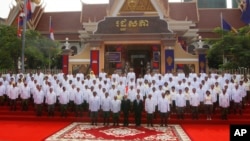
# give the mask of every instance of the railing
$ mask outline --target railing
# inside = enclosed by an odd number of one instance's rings
[[[24,74],[31,73],[36,73],[40,71],[41,72],[45,74],[48,73],[54,74],[62,72],[62,70],[60,69],[25,69],[25,70]],[[17,70],[2,69],[0,69],[0,73],[2,74],[6,74],[10,72],[15,73],[19,73],[15,71]]]
[[[250,68],[245,68],[241,67],[237,69],[223,69],[225,70],[219,69],[210,69],[209,72],[214,72],[220,74],[224,72],[226,72],[232,74],[238,74],[250,76]]]

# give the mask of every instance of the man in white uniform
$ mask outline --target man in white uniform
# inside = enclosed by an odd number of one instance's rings
[[[153,99],[151,93],[150,95],[149,93],[148,98],[146,98],[145,103],[145,110],[147,114],[147,125],[148,127],[150,123],[151,127],[153,127],[153,118],[155,110],[155,101]]]
[[[111,108],[111,100],[109,96],[108,92],[105,92],[105,96],[102,98],[101,99],[101,107],[103,114],[103,123],[104,127],[106,124],[107,126],[109,125],[109,121]]]
[[[114,96],[114,98],[111,102],[111,110],[113,114],[113,126],[118,126],[119,124],[119,115],[121,108],[121,101],[117,99],[117,96]]]
[[[161,121],[161,126],[165,125],[166,126],[167,126],[167,122],[168,118],[169,115],[168,115],[170,111],[170,105],[168,99],[165,98],[165,93],[162,93],[162,97],[160,99],[159,97],[158,104],[158,109],[160,113]]]
[[[54,93],[52,86],[51,88],[50,86],[49,91],[46,96],[46,103],[48,107],[48,116],[54,116],[55,107],[56,101],[56,96],[55,91]]]
[[[101,105],[100,99],[97,95],[97,94],[94,90],[93,95],[94,96],[90,97],[89,102],[89,106],[91,121],[91,125],[97,125],[98,112],[100,108],[100,103]]]

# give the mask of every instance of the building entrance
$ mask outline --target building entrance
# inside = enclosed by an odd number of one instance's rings
[[[153,64],[156,60],[155,59],[156,57],[154,51],[156,47],[159,48],[159,45],[155,45],[137,44],[130,44],[128,45],[106,45],[105,50],[105,55],[106,53],[105,60],[105,71],[111,74],[116,70],[118,70],[123,73],[127,73],[132,67],[137,77],[142,76],[148,71],[152,70]]]

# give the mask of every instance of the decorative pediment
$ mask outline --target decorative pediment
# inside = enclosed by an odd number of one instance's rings
[[[151,4],[151,0],[126,0],[123,5],[120,11],[121,13],[124,12],[156,12],[156,10],[152,3]]]

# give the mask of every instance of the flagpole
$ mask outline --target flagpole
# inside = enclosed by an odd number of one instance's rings
[[[221,23],[222,35],[222,40],[224,36],[223,22],[223,16],[222,11],[220,15],[221,21],[220,19]],[[225,58],[224,49],[223,52],[222,56],[223,58],[222,57],[223,61],[223,66],[225,62]]]
[[[50,15],[49,17],[49,35],[50,37],[51,24],[52,20]],[[50,45],[49,47],[49,72],[50,70],[50,63],[51,65],[50,60],[50,56],[51,58],[50,53]]]
[[[20,24],[19,26],[20,18],[20,14],[18,14],[17,29],[17,37],[19,37],[19,32]]]
[[[25,42],[25,36],[26,30],[27,26],[26,28],[27,18],[27,10],[26,3],[27,5],[27,0],[24,0],[24,7],[23,5],[25,16],[23,18],[23,24],[22,39],[22,44],[21,57],[22,67],[21,68],[21,72],[24,73],[25,69],[24,60],[24,56]]]

